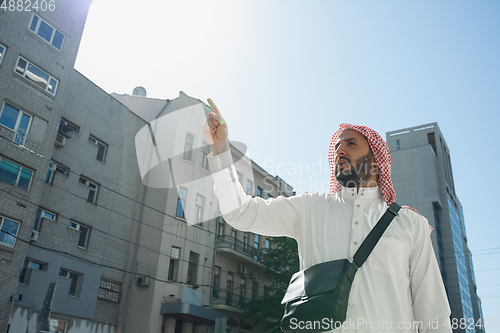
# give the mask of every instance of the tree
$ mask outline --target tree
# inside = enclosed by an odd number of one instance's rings
[[[271,278],[273,282],[272,285],[265,289],[264,296],[243,305],[243,309],[248,316],[256,319],[256,324],[264,320],[269,320],[273,322],[263,327],[264,331],[276,332],[281,332],[279,325],[284,312],[284,305],[281,305],[281,301],[284,295],[289,282],[292,275],[299,270],[299,263],[297,243],[295,239],[284,237],[279,237],[271,239],[271,245],[269,249],[263,249],[259,251],[258,260],[266,269],[265,274]]]

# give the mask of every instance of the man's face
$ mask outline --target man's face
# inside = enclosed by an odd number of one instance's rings
[[[335,165],[335,177],[340,184],[345,187],[373,187],[377,185],[377,169],[367,139],[360,133],[354,130],[347,129],[342,131],[335,145],[336,156]]]

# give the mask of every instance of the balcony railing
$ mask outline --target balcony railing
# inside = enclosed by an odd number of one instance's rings
[[[242,241],[234,238],[234,237],[226,235],[222,235],[224,236],[219,236],[217,243],[217,248],[221,249],[226,248],[232,249],[239,253],[244,255],[250,258],[250,259],[257,260],[258,256],[258,250],[248,244],[246,244]]]
[[[242,310],[242,305],[247,303],[252,300],[239,294],[240,289],[229,290],[225,289],[214,289],[213,295],[213,299],[212,304],[215,305],[225,305],[234,307]]]

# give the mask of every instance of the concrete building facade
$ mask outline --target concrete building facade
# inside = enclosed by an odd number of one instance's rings
[[[144,168],[149,172],[143,174],[143,180],[148,183],[147,177],[152,178],[145,202],[145,207],[157,206],[162,215],[145,208],[150,217],[144,218],[164,231],[148,230],[141,232],[141,244],[147,243],[164,255],[152,256],[147,251],[139,250],[137,256],[139,266],[145,263],[150,267],[157,267],[155,278],[161,283],[152,281],[146,290],[132,290],[124,332],[135,332],[146,329],[150,332],[205,332],[207,325],[212,326],[216,317],[226,317],[228,332],[259,332],[261,325],[254,325],[252,319],[244,315],[242,305],[250,300],[264,295],[265,287],[273,283],[264,276],[264,269],[257,261],[258,250],[270,245],[270,241],[263,236],[238,230],[229,226],[220,215],[209,168],[206,157],[211,148],[203,138],[201,126],[211,109],[204,103],[181,92],[177,99],[163,101],[142,96],[111,94],[115,98],[151,123],[151,132],[145,130],[146,136],[152,135],[159,152],[159,160]],[[289,196],[294,194],[292,190],[282,179],[269,174],[234,145],[229,144],[242,186],[251,195],[264,197]],[[238,148],[245,149],[244,145],[238,144]]]
[[[482,328],[478,326],[473,329],[471,323],[481,323],[483,319],[480,299],[477,292],[471,253],[468,247],[465,222],[462,206],[455,191],[450,152],[443,135],[437,123],[432,123],[393,131],[386,133],[386,139],[391,153],[392,163],[392,178],[399,203],[413,207],[428,219],[429,223],[434,229],[431,235],[432,242],[452,311],[451,319],[459,322],[463,319],[468,324],[466,329],[456,328],[453,332],[483,332]]]
[[[0,220],[0,256],[1,264],[0,332],[33,332],[43,328],[41,312],[50,283],[57,283],[50,315],[45,321],[50,332],[116,332],[125,273],[131,266],[128,262],[131,236],[137,223],[136,211],[141,185],[132,133],[136,132],[147,123],[75,70],[74,65],[91,0],[67,1],[57,1],[55,11],[0,11],[0,18]],[[20,296],[21,300],[10,300],[11,296]]]

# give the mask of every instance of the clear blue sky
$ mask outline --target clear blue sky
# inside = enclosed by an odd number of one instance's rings
[[[149,97],[174,99],[181,90],[198,99],[212,98],[228,122],[231,139],[248,144],[251,158],[270,172],[279,175],[292,185],[298,193],[328,190],[327,150],[331,136],[342,122],[368,125],[383,135],[388,131],[437,121],[450,148],[457,195],[463,204],[470,249],[472,250],[479,295],[482,299],[484,318],[500,320],[500,223],[496,213],[499,176],[500,74],[500,0],[382,1],[338,1],[249,0],[227,1],[94,0],[89,14],[76,65],[77,69],[107,92],[131,93],[135,86],[142,85],[147,89]]]

